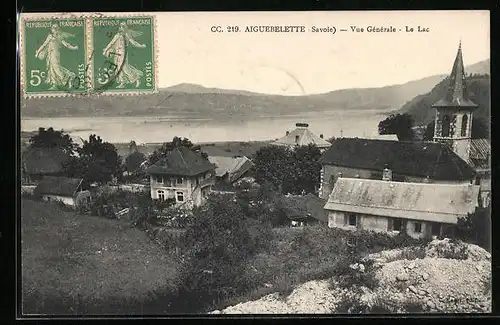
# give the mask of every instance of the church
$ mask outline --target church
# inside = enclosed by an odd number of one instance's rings
[[[460,43],[449,80],[449,86],[444,97],[431,106],[436,110],[435,124],[433,141],[449,146],[454,152],[474,169],[476,175],[474,181],[475,185],[480,185],[481,191],[480,193],[483,206],[488,206],[491,198],[491,143],[489,139],[472,139],[472,124],[474,111],[478,108],[477,104],[470,100],[466,82],[466,77],[463,60],[461,44]]]
[[[465,71],[462,54],[462,47],[460,43],[449,79],[449,87],[442,98],[431,106],[436,112],[433,142],[399,141],[388,141],[354,138],[344,138],[336,139],[324,153],[320,161],[322,165],[320,176],[319,196],[325,200],[329,197],[338,178],[344,177],[381,180],[383,171],[390,170],[390,180],[402,182],[448,184],[472,184],[480,186],[480,205],[489,207],[491,198],[491,145],[489,139],[472,139],[472,123],[474,111],[478,108],[477,104],[470,100],[467,88]]]

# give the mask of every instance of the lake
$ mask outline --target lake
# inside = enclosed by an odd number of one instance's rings
[[[71,117],[49,118],[21,118],[21,131],[34,131],[40,127],[61,129],[73,136],[87,139],[90,134],[97,134],[105,141],[115,143],[123,143],[134,140],[138,143],[158,143],[169,141],[175,136],[187,137],[194,142],[245,141],[262,141],[274,139],[284,136],[287,130],[293,130],[298,122],[308,123],[310,130],[318,135],[323,134],[326,139],[332,136],[359,137],[376,135],[379,121],[386,117],[379,112],[370,110],[345,111],[334,110],[325,112],[305,112],[300,114],[279,116],[264,116],[248,120],[240,119],[228,121],[221,121],[210,117],[187,115],[144,117]]]

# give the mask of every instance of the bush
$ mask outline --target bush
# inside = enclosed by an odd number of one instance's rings
[[[184,245],[186,249],[185,261],[182,267],[181,289],[179,295],[183,298],[174,302],[179,310],[196,310],[201,311],[213,307],[221,301],[226,300],[232,296],[241,294],[250,290],[254,284],[247,277],[243,276],[245,269],[245,262],[260,249],[264,248],[269,231],[259,223],[246,217],[238,203],[234,201],[228,201],[222,196],[211,196],[205,206],[196,210],[192,225],[187,228]]]

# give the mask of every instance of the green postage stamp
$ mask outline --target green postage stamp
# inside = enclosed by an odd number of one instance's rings
[[[86,33],[86,18],[81,18],[67,19],[36,19],[23,21],[21,28],[21,49],[20,53],[21,63],[21,88],[25,95],[60,95],[82,93],[88,92],[86,61],[87,50]]]
[[[157,73],[155,30],[155,20],[153,16],[117,16],[89,15],[80,17],[68,17],[32,18],[24,20],[21,25],[20,39],[21,43],[21,88],[25,97],[114,95],[124,95],[157,92]]]
[[[92,32],[93,54],[92,58],[94,90],[108,93],[117,92],[121,93],[134,92],[150,92],[156,90],[154,21],[153,17],[103,17],[92,19]]]

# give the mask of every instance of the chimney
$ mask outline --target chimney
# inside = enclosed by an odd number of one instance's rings
[[[320,138],[323,139],[324,138],[323,134],[320,134]]]
[[[392,181],[392,170],[390,170],[387,166],[387,164],[383,171],[382,180],[387,181]]]

